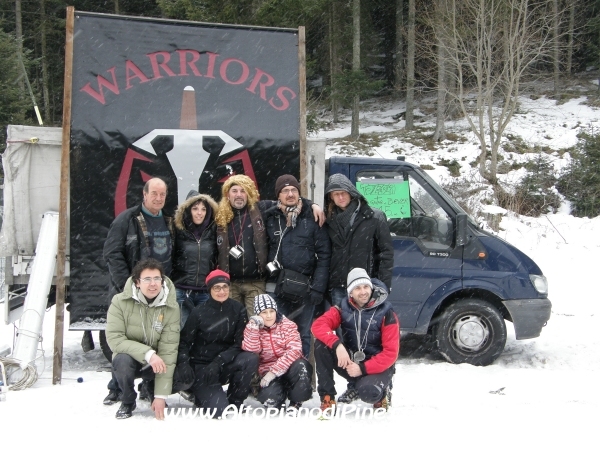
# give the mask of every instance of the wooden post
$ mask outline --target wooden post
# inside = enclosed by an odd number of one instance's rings
[[[300,178],[301,194],[304,198],[308,196],[307,167],[306,136],[307,132],[306,112],[306,62],[305,39],[305,27],[301,25],[298,29],[298,49],[299,71],[299,94],[300,116],[299,131],[300,153]]]
[[[56,311],[54,345],[53,362],[53,384],[60,384],[62,377],[62,365],[64,329],[65,278],[67,225],[69,185],[70,131],[72,86],[73,44],[74,16],[74,6],[67,6],[65,61],[62,131],[61,171],[60,188],[58,246],[56,270]]]

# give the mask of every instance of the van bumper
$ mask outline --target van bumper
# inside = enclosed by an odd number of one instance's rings
[[[514,327],[517,340],[534,338],[540,336],[542,327],[545,326],[550,317],[552,304],[549,299],[522,299],[518,300],[506,300],[502,302],[507,309],[511,317]]]

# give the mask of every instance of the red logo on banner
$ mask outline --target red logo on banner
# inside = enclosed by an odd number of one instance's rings
[[[245,175],[252,179],[258,191],[259,187],[258,185],[247,148],[238,154],[222,162],[226,163],[240,160],[242,163]],[[220,183],[224,183],[231,175],[230,175],[218,180]]]
[[[127,209],[126,198],[134,160],[137,159],[148,162],[152,160],[129,148],[128,148],[118,181],[115,196],[115,217],[125,210]],[[141,172],[142,181],[146,182],[153,177],[142,171]]]

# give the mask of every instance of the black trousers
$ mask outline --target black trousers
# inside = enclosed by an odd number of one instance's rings
[[[246,352],[240,352],[232,362],[223,366],[219,379],[219,383],[213,384],[205,384],[203,373],[207,365],[194,365],[195,379],[192,389],[195,397],[195,402],[196,406],[206,409],[216,409],[215,417],[220,417],[225,409],[230,404],[241,405],[248,395],[251,388],[251,381],[254,374],[258,369],[259,358],[257,354]],[[229,384],[227,393],[223,392],[222,385]]]
[[[261,388],[256,399],[262,403],[268,402],[276,407],[282,406],[288,397],[291,403],[301,403],[310,399],[312,395],[312,378],[313,368],[307,360],[300,358],[293,363],[285,374],[274,379],[268,386]]]
[[[148,383],[149,392],[154,392],[154,381],[155,375],[151,368],[141,371],[143,365],[127,354],[119,354],[113,357],[112,364],[112,379],[109,383],[109,389],[120,389],[122,392],[122,403],[127,404],[133,403],[137,397],[137,393],[134,388],[134,383],[136,378],[141,378]]]
[[[345,370],[338,367],[338,362],[336,352],[329,348],[323,343],[316,339],[314,351],[318,384],[317,385],[317,390],[321,398],[325,395],[337,395],[333,374],[334,369],[341,376],[347,380],[358,392],[360,400],[366,403],[376,403],[382,399],[386,388],[390,387],[392,382],[392,378],[395,372],[395,366],[393,366],[383,372],[376,374],[363,375],[358,377],[351,377]]]

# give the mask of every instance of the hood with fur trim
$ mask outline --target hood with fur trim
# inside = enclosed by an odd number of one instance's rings
[[[198,201],[203,200],[211,207],[212,211],[212,216],[213,221],[217,213],[218,209],[218,205],[216,201],[209,195],[190,192],[187,199],[181,204],[179,205],[175,214],[174,222],[177,229],[182,231],[186,229],[185,222],[185,218],[190,218],[191,210],[192,205]]]

